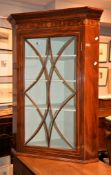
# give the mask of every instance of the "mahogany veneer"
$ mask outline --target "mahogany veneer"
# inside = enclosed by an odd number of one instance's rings
[[[0,115],[0,157],[3,156],[10,155],[11,153],[11,148],[13,144],[11,143],[13,143],[12,128],[12,113],[11,115],[7,115],[2,117]]]

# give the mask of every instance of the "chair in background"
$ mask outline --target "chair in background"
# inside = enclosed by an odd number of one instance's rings
[[[111,165],[111,116],[107,116],[109,117],[105,117],[105,127],[106,141],[107,148],[109,159],[109,165]]]

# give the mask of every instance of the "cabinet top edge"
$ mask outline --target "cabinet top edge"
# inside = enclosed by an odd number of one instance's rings
[[[44,11],[46,10],[42,11],[30,12],[22,13],[18,13],[12,14],[8,17],[8,21],[13,24],[14,23],[16,24],[19,20],[19,22],[22,21],[33,19],[46,19],[44,18],[53,19],[59,18],[66,17],[64,16],[71,17],[69,16],[76,18],[89,18],[99,20],[103,11],[103,9],[90,7],[86,6],[84,7],[69,8],[63,9],[50,10]]]

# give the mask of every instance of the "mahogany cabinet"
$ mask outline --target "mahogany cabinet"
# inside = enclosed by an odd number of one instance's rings
[[[99,99],[99,114],[98,112],[99,120],[99,126],[98,131],[99,129],[98,133],[99,131],[99,151],[104,151],[108,150],[106,148],[106,143],[105,136],[106,138],[105,129],[105,117],[110,116],[111,114],[111,99]]]
[[[98,127],[98,141],[99,145],[98,143],[99,146],[98,151],[101,153],[105,154],[106,150],[107,152],[106,145],[106,141],[105,137],[106,139],[105,132],[105,118],[106,117],[102,116],[100,118],[99,116]]]
[[[11,149],[13,141],[12,132],[12,114],[10,113],[11,114],[6,114],[3,116],[1,116],[2,112],[0,108],[0,157],[10,155],[11,153]]]
[[[111,115],[110,117],[106,117],[105,120],[105,127],[106,141],[107,148],[109,159],[109,165],[111,165]]]
[[[111,99],[99,99],[99,117],[106,117],[111,115]]]
[[[98,108],[98,66],[99,44],[99,21],[102,13],[102,9],[99,9],[87,7],[79,7],[81,8],[76,8],[57,10],[16,14],[10,15],[8,19],[11,22],[13,30],[13,39],[14,60],[13,64],[14,80],[14,91],[13,95],[14,99],[14,117],[13,130],[16,135],[16,151],[19,152],[29,153],[41,157],[75,161],[96,161],[98,158],[98,120],[97,116]]]

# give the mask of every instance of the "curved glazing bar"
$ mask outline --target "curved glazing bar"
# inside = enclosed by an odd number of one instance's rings
[[[77,45],[77,41],[76,37],[72,36],[66,37],[59,37],[39,38],[29,39],[25,40],[25,92],[24,90],[25,96],[25,145],[30,146],[43,146],[52,148],[71,149],[76,149],[76,95],[77,97],[76,90],[76,49],[75,45]]]

